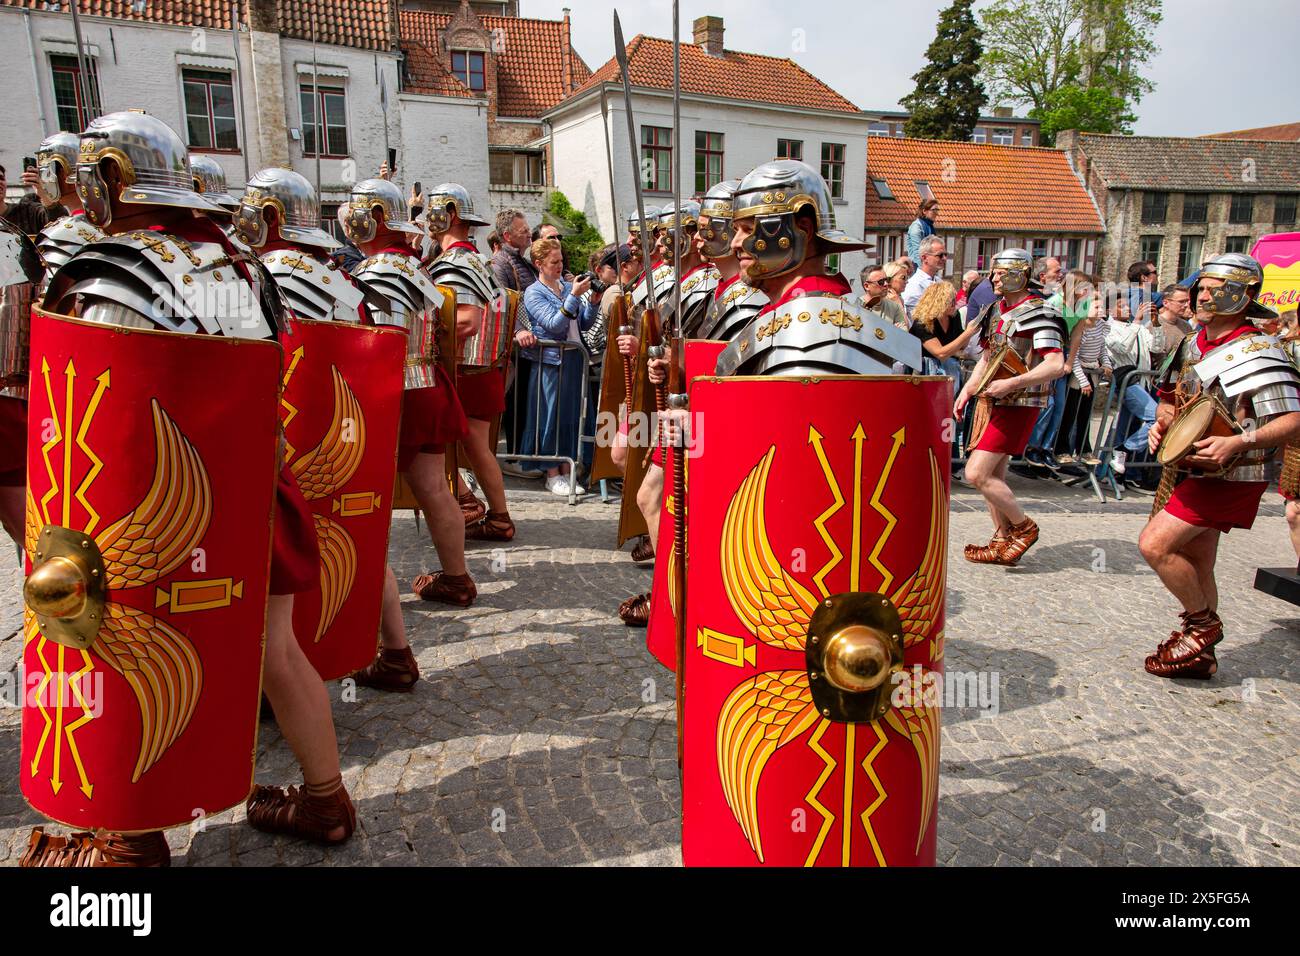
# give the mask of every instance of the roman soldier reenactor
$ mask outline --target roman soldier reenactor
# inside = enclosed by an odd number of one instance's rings
[[[1038,283],[1032,277],[1033,258],[1025,249],[1005,249],[993,256],[991,279],[997,297],[979,316],[983,354],[954,404],[954,418],[961,420],[966,404],[974,397],[979,400],[967,442],[969,454],[964,476],[984,497],[993,519],[994,533],[988,545],[967,545],[965,559],[977,563],[1013,566],[1039,540],[1039,526],[1022,511],[1006,479],[1010,459],[1023,453],[1041,411],[1048,404],[1052,382],[1066,373],[1063,351],[1069,336],[1062,316],[1044,301]]]
[[[349,206],[348,235],[367,258],[352,274],[387,299],[390,319],[408,330],[408,352],[397,468],[405,477],[425,517],[442,569],[417,576],[411,587],[422,599],[469,607],[478,593],[464,561],[465,524],[463,514],[447,483],[445,458],[448,448],[464,438],[469,428],[452,380],[444,366],[441,339],[454,319],[454,295],[437,287],[412,252],[408,239],[425,235],[420,226],[411,220],[406,200],[391,182],[375,178],[355,185]],[[391,661],[409,670],[414,661]]]
[[[61,131],[46,138],[37,149],[36,156],[43,198],[68,210],[69,215],[53,220],[44,227],[36,239],[36,246],[45,267],[47,279],[85,244],[103,238],[105,234],[86,217],[76,191],[77,164],[80,139],[76,134]]]
[[[469,540],[512,541],[516,528],[509,515],[502,472],[492,442],[494,426],[506,408],[505,381],[512,341],[516,333],[526,327],[526,316],[518,307],[518,296],[511,297],[499,287],[492,272],[472,242],[472,230],[489,223],[476,215],[468,191],[456,183],[444,183],[427,193],[425,215],[430,236],[437,245],[436,256],[427,268],[435,283],[455,291],[457,336],[463,342],[456,380],[457,392],[468,421],[469,432],[462,444],[471,467],[487,499],[486,506],[465,486],[458,473],[458,502],[464,515],[465,537]]]
[[[788,159],[762,165],[744,178],[734,192],[733,249],[745,280],[769,301],[731,343],[685,342],[684,377],[672,354],[651,369],[658,379],[670,364],[688,394],[672,389],[670,409],[687,408],[694,428],[685,473],[685,500],[674,508],[690,567],[669,578],[677,589],[676,664],[690,686],[679,728],[683,768],[683,857],[687,865],[914,865],[934,862],[940,721],[932,683],[942,670],[949,455],[944,426],[951,409],[951,384],[943,377],[920,377],[920,343],[854,300],[843,276],[826,274],[826,256],[870,247],[836,228],[828,186],[812,168]],[[759,428],[728,428],[761,408]],[[794,810],[806,811],[807,827],[790,824]],[[674,460],[674,485],[684,483]]]
[[[1158,416],[1149,433],[1149,445],[1165,466],[1152,515],[1138,542],[1143,555],[1181,606],[1180,624],[1145,661],[1145,670],[1159,677],[1208,679],[1218,670],[1214,649],[1225,633],[1218,609],[1215,567],[1221,534],[1253,525],[1264,490],[1279,474],[1278,448],[1300,439],[1300,374],[1277,339],[1258,330],[1251,319],[1276,317],[1272,310],[1256,301],[1264,275],[1257,260],[1243,253],[1224,253],[1205,262],[1191,291],[1198,325],[1169,357],[1160,375]]]
[[[63,840],[35,831],[22,865],[168,865],[169,851],[161,830],[248,799],[248,820],[255,827],[337,845],[351,837],[356,813],[343,786],[328,694],[293,636],[293,596],[315,585],[319,558],[311,511],[277,450],[282,318],[273,283],[258,263],[238,253],[210,217],[221,209],[196,191],[181,137],[156,118],[130,110],[95,118],[80,138],[77,188],[88,219],[110,235],[81,247],[53,276],[32,325],[32,366],[60,384],[40,389],[33,420],[66,422],[52,439],[42,427],[29,426],[26,552],[33,569],[26,582],[25,668],[44,675],[41,706],[24,709],[22,788],[33,808],[85,831]],[[255,787],[249,796],[261,689],[277,712],[283,733],[303,766],[304,789]],[[102,677],[101,709],[92,720],[78,681]],[[60,714],[51,733],[50,708]],[[46,467],[56,454],[63,468]]]
[[[372,665],[375,656],[374,623],[379,620],[385,647],[407,648],[398,585],[387,556],[396,455],[407,344],[405,328],[393,328],[386,299],[337,266],[328,255],[341,244],[321,228],[316,190],[304,176],[284,168],[268,168],[251,177],[239,206],[235,230],[238,239],[262,258],[295,322],[284,343],[291,362],[282,401],[288,465],[302,485],[313,512],[321,560],[319,585],[295,601],[295,628],[304,652],[324,681],[337,679]],[[405,670],[401,690],[413,688],[415,679]]]
[[[697,337],[707,340],[727,342],[746,326],[767,302],[765,295],[745,282],[741,274],[740,266],[731,247],[733,235],[732,222],[734,214],[733,199],[735,190],[740,184],[740,180],[727,180],[717,184],[708,191],[701,201],[696,242],[700,254],[712,264],[720,275]]]

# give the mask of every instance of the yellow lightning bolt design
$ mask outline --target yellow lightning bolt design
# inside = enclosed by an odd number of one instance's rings
[[[886,519],[886,525],[868,558],[869,562],[882,576],[880,591],[887,593],[895,576],[879,561],[879,556],[883,550],[897,523],[898,518],[882,504],[881,497],[891,473],[898,454],[905,441],[905,428],[900,428],[892,437],[893,443],[886,463],[879,477],[870,501],[871,507]]]
[[[828,487],[836,500],[812,522],[831,554],[830,560],[811,578],[823,597],[829,596],[829,592],[824,583],[825,576],[843,560],[843,553],[825,527],[826,522],[846,503],[823,448],[823,436],[810,424],[808,441],[813,447],[825,477]]]
[[[92,798],[93,786],[89,781],[75,741],[75,732],[83,725],[91,720],[93,716],[80,686],[82,679],[93,670],[93,663],[84,650],[79,652],[82,658],[82,668],[70,677],[68,687],[82,710],[81,716],[67,726],[64,731],[67,741],[69,751],[77,771],[81,790],[88,799]]]
[[[286,411],[281,427],[285,430],[285,463],[291,461],[295,454],[295,448],[288,442],[287,431],[288,427],[299,413],[299,409],[284,398],[282,393],[281,404]],[[282,391],[286,391],[297,367],[305,353],[305,346],[299,346],[292,354],[282,380]]]
[[[866,436],[860,421],[852,434],[855,449],[851,551],[851,591],[858,592],[860,587],[861,491],[862,469],[862,446]]]
[[[841,863],[842,867],[849,867],[851,858],[851,819],[853,803],[853,761],[855,745],[856,725],[848,722],[845,726],[845,756],[843,780],[843,801]]]
[[[887,793],[873,767],[874,759],[886,745],[888,741],[877,720],[868,725],[877,736],[877,742],[864,758],[861,765],[877,791],[877,798],[863,811],[860,818],[870,842],[878,865],[882,867],[887,866],[886,862],[871,824],[870,818],[887,797]]]
[[[76,444],[85,454],[91,463],[91,467],[73,496],[85,509],[89,517],[84,532],[89,535],[93,533],[100,520],[100,516],[84,496],[104,466],[103,462],[84,441],[104,393],[110,386],[110,371],[106,369],[96,380],[97,386],[86,410],[76,437]]]
[[[31,776],[36,776],[43,752],[51,730],[53,726],[53,720],[44,706],[45,690],[51,680],[52,676],[49,664],[43,654],[48,641],[42,636],[38,639],[36,654],[42,666],[43,678],[36,691],[36,705],[44,722],[44,726],[34,754],[30,769]]]
[[[64,490],[62,510],[62,526],[69,527],[71,523],[71,498],[66,492],[71,484],[72,443],[64,442],[63,485]],[[65,369],[66,387],[65,423],[64,436],[71,436],[73,429],[73,400],[76,371],[74,361],[70,358]],[[59,659],[62,670],[63,647],[61,644]],[[58,745],[56,741],[56,768],[58,757]]]
[[[49,502],[59,493],[59,484],[50,457],[50,453],[64,437],[59,425],[56,403],[54,399],[50,377],[50,368],[46,359],[42,358],[41,369],[46,391],[50,417],[55,429],[55,435],[42,446],[41,452],[51,487],[41,498],[42,517],[46,524],[50,523]]]
[[[53,766],[51,785],[53,792],[57,795],[62,788],[61,767],[61,759],[63,732],[63,688],[60,682],[55,705],[55,718]],[[57,666],[61,683],[65,670],[65,658],[66,646],[58,644]]]
[[[821,851],[828,833],[836,818],[834,814],[817,800],[817,795],[837,766],[836,762],[825,749],[820,746],[820,739],[831,725],[830,721],[823,719],[809,741],[809,746],[823,761],[825,765],[820,775],[806,796],[805,801],[815,808],[822,817],[822,823],[814,844],[803,865],[808,868],[814,865]]]

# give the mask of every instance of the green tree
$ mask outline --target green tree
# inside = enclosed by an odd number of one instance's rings
[[[590,254],[603,247],[605,243],[599,232],[590,224],[582,212],[574,208],[561,191],[555,189],[550,196],[548,204],[548,214],[560,230],[560,241],[570,268],[577,272],[585,271]]]
[[[1042,140],[1051,145],[1056,131],[1069,128],[1103,132],[1130,132],[1135,117],[1134,108],[1155,86],[1139,72],[1155,53],[1154,31],[1162,20],[1161,0],[997,0],[981,12],[985,49],[981,61],[982,77],[994,102],[1030,107],[1028,114],[1043,121]]]
[[[913,78],[916,84],[913,92],[900,102],[911,113],[904,130],[907,137],[968,141],[988,99],[979,77],[982,33],[971,11],[973,0],[956,0],[940,14],[935,37],[926,52],[927,63]]]

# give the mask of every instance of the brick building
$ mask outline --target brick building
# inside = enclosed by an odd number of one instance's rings
[[[1180,280],[1199,267],[1206,257],[1224,251],[1248,252],[1261,234],[1294,231],[1300,194],[1300,142],[1241,139],[1152,137],[1066,132],[1057,135],[1057,145],[1069,156],[1104,215],[1108,230],[1099,253],[1099,269],[1104,279],[1124,280],[1129,263],[1149,259],[1157,264],[1160,285]]]
[[[871,137],[867,142],[867,169],[865,232],[876,243],[876,262],[886,262],[906,253],[905,234],[923,198],[935,198],[941,203],[934,229],[946,244],[949,255],[944,275],[956,276],[969,269],[987,270],[992,255],[1003,248],[1024,247],[1038,257],[1049,255],[1060,258],[1065,267],[1092,271],[1105,227],[1098,210],[1062,152],[1052,149],[901,138]]]
[[[1000,145],[1037,146],[1040,141],[1040,121],[1031,118],[1013,116],[1010,107],[998,107],[990,114],[980,116],[971,136],[970,142]],[[868,111],[869,125],[868,136],[903,137],[905,125],[911,114],[906,111]]]

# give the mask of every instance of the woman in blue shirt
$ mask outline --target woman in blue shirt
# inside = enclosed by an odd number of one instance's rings
[[[538,345],[522,353],[533,361],[527,389],[527,417],[519,451],[579,458],[579,423],[581,397],[584,387],[582,357],[576,348],[561,349],[546,342],[570,342],[582,348],[580,335],[598,320],[601,295],[593,295],[584,303],[583,296],[590,291],[590,280],[582,277],[571,285],[563,280],[563,254],[557,239],[539,239],[530,246],[530,258],[539,271],[539,279],[527,288],[522,301],[533,331],[539,340]],[[567,496],[569,490],[568,463],[558,463],[546,468],[546,485],[554,494]],[[582,460],[589,465],[591,448],[582,449]],[[578,485],[577,494],[586,490]],[[536,398],[540,387],[541,401]]]

